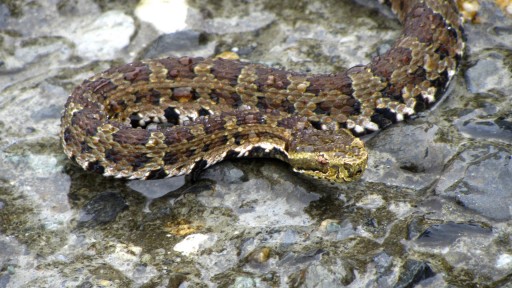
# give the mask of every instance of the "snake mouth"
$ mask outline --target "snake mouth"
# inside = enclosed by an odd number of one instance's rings
[[[319,167],[310,167],[312,166],[304,167],[293,167],[293,170],[298,173],[317,179],[325,180],[333,182],[342,183],[350,182],[358,180],[362,177],[363,174],[367,165],[367,154],[361,156],[356,159],[352,158],[353,161],[348,161],[342,165],[332,165],[328,166],[326,165]]]
[[[312,151],[302,148],[305,146],[292,147],[288,153],[289,157],[288,161],[295,171],[312,177],[329,181],[342,183],[354,181],[360,179],[364,171],[367,166],[368,154],[363,142],[359,138],[355,138],[349,133],[342,131],[326,131],[316,132],[319,134],[324,132],[333,138],[339,141],[333,144],[314,146],[320,150],[327,150],[325,151]]]

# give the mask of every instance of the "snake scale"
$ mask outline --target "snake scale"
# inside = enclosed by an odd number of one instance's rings
[[[84,169],[119,178],[138,179],[152,179],[176,176],[198,171],[222,160],[238,157],[272,157],[288,162],[294,170],[318,178],[339,182],[351,181],[360,177],[367,165],[367,152],[362,141],[356,136],[366,132],[378,130],[427,108],[440,97],[456,70],[464,49],[462,23],[456,4],[451,0],[388,0],[383,2],[390,7],[404,27],[390,51],[373,58],[369,64],[357,66],[336,74],[310,74],[293,72],[235,60],[208,58],[174,57],[136,62],[109,69],[92,77],[76,87],[67,101],[62,119],[61,137],[65,153]]]

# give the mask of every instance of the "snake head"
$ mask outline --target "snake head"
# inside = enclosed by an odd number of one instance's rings
[[[298,133],[295,137],[290,146],[288,152],[288,161],[295,171],[315,178],[337,182],[349,182],[359,179],[367,166],[368,153],[364,147],[364,143],[359,138],[355,138],[349,131],[343,129],[335,131],[309,131],[302,134]]]

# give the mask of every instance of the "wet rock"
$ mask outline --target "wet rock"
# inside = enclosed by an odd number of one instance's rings
[[[7,19],[9,19],[10,15],[11,14],[9,9],[6,4],[0,3],[0,29],[5,29],[5,28],[7,25]]]
[[[512,92],[512,88],[509,84],[512,77],[512,73],[507,68],[509,67],[504,63],[505,59],[505,56],[497,53],[488,53],[481,58],[473,67],[469,68],[466,74],[466,80],[468,84],[468,89],[473,93],[486,93],[493,90],[498,90],[508,94]]]
[[[456,147],[450,144],[441,142],[436,140],[440,131],[439,127],[434,125],[421,124],[419,125],[400,125],[383,131],[369,141],[367,145],[371,149],[370,153],[369,162],[367,170],[363,176],[364,181],[377,182],[420,190],[430,186],[437,178],[440,174],[446,161],[456,152]]]
[[[512,76],[512,74],[507,70],[503,62],[503,55],[493,53],[488,55],[487,59],[479,60],[473,67],[469,68],[466,74],[469,90],[473,93],[483,93],[488,92],[493,89],[498,89],[511,88],[506,86]]]
[[[269,286],[264,284],[260,279],[258,279],[247,277],[238,277],[234,280],[236,281],[230,286],[228,287],[239,288],[237,287],[244,288],[269,287]]]
[[[59,119],[61,116],[61,107],[56,105],[51,105],[47,107],[44,107],[36,111],[32,115],[32,116],[35,121],[39,121],[47,119]]]
[[[200,37],[200,33],[192,30],[183,30],[185,31],[180,31],[169,34],[166,34],[159,37],[151,43],[148,48],[144,53],[143,57],[149,59],[154,58],[158,58],[168,56],[179,56],[183,55],[192,56],[189,52],[192,48],[196,48],[201,44],[199,43]],[[207,55],[208,53],[202,54]]]
[[[149,199],[153,199],[161,197],[165,195],[182,187],[185,183],[185,176],[179,176],[170,178],[157,180],[145,180],[143,181],[139,180],[135,180],[128,182],[127,186],[136,191],[140,193]]]
[[[232,162],[227,161],[217,165],[215,165],[209,169],[202,172],[199,177],[201,179],[209,179],[218,182],[226,182],[232,184],[238,183],[239,184],[248,181],[249,178],[244,171],[236,167]]]
[[[9,283],[10,278],[10,274],[8,273],[0,273],[0,288],[6,288]]]
[[[290,172],[277,163],[266,165],[262,168],[262,173],[268,173],[270,177],[276,178],[275,181],[263,178],[259,179],[253,177],[248,181],[242,181],[246,179],[244,174],[236,170],[232,171],[228,168],[233,164],[225,163],[221,163],[216,169],[205,171],[204,177],[218,181],[216,186],[214,194],[202,194],[198,195],[198,199],[207,207],[226,207],[232,210],[239,218],[239,223],[255,227],[260,226],[265,226],[270,224],[274,226],[297,225],[307,225],[311,220],[309,216],[305,214],[304,209],[310,202],[319,199],[318,195],[312,193],[308,193],[304,188],[286,180]]]
[[[91,282],[89,281],[85,281],[81,283],[76,287],[79,288],[93,288],[94,286],[95,285]]]
[[[199,10],[189,10],[188,20],[187,21],[192,29],[206,32],[207,33],[219,34],[238,33],[256,31],[270,24],[275,18],[274,14],[264,11],[251,10],[247,16],[242,16],[232,17],[232,15],[227,15],[227,17],[206,18]]]
[[[115,220],[119,213],[128,208],[128,206],[125,201],[118,193],[110,192],[105,192],[96,196],[83,206],[79,214],[78,224],[80,228],[81,226],[92,227],[105,224]]]
[[[509,147],[505,147],[490,145],[485,146],[469,147],[462,152],[451,164],[446,170],[443,176],[438,183],[436,190],[438,194],[444,196],[452,198],[465,207],[472,210],[481,215],[494,219],[503,221],[511,219],[512,195],[509,188],[512,187],[512,151]],[[493,173],[491,177],[489,173]]]
[[[187,280],[187,276],[185,274],[181,273],[171,273],[169,279],[169,281],[167,285],[168,288],[177,288],[181,287],[182,283],[183,283]]]
[[[279,265],[289,265],[293,266],[293,265],[310,263],[318,261],[321,259],[321,255],[327,251],[319,249],[318,250],[306,251],[299,253],[288,253],[281,258],[279,262]]]
[[[506,15],[497,9],[494,2],[481,1],[478,13],[479,25],[466,25],[465,29],[467,38],[466,42],[472,54],[478,55],[483,52],[486,53],[491,50],[496,51],[510,50],[508,49],[493,49],[497,47],[508,47],[510,44],[510,37],[512,33],[512,19],[510,15]]]
[[[15,50],[12,55],[5,55],[2,60],[3,61],[2,70],[13,71],[24,68],[28,65],[47,61],[50,62],[67,59],[71,54],[71,49],[70,44],[59,37],[43,37],[34,39],[34,40],[23,43],[13,43],[12,45]],[[4,81],[0,81],[0,88],[5,88],[4,85],[10,83],[1,83]]]
[[[109,252],[104,258],[106,263],[108,263],[109,267],[121,275],[129,275],[129,277],[134,282],[134,286],[139,286],[150,281],[156,274],[156,269],[151,265],[140,263],[141,259],[142,248],[131,244],[115,243],[117,244],[109,245],[104,248]]]
[[[389,255],[383,252],[379,254],[373,259],[376,266],[378,272],[383,274],[388,271],[391,266],[393,263],[393,258]]]
[[[292,266],[297,267],[297,263],[305,268],[296,270],[296,267],[286,278],[286,284],[291,287],[340,287],[352,284],[356,278],[352,267],[348,262],[338,258],[339,259],[328,258],[324,260],[320,260],[324,251],[319,250],[317,251],[312,251],[308,254],[302,255],[286,255],[285,259],[289,260],[293,259],[291,263],[283,262],[279,264],[283,269],[285,271],[291,268],[290,264],[295,264]],[[289,257],[292,259],[287,259]]]
[[[503,140],[507,142],[512,139],[512,114],[506,115],[500,115],[499,111],[497,107],[489,103],[485,105],[486,107],[479,109],[468,111],[458,119],[453,122],[460,131],[465,134],[474,138]]]
[[[323,287],[327,288],[332,287],[340,287],[344,286],[349,285],[354,281],[356,277],[352,270],[350,266],[342,260],[338,259],[332,263],[315,263],[309,266],[305,271],[304,282],[302,287]]]
[[[417,284],[424,280],[435,276],[435,274],[428,264],[429,263],[413,260],[407,260],[402,267],[402,272],[399,277],[398,282],[392,287],[396,288],[400,288],[413,287]]]
[[[127,46],[130,42],[130,38],[135,30],[135,24],[133,18],[120,11],[111,10],[104,13],[97,18],[85,23],[81,26],[75,28],[72,38],[76,43],[78,52],[81,57],[99,60],[110,59],[114,58],[119,51]],[[102,45],[108,41],[109,45]]]
[[[429,227],[422,233],[418,237],[415,241],[422,244],[426,245],[439,246],[446,246],[450,245],[454,242],[461,237],[471,237],[471,235],[490,235],[492,229],[476,224],[459,223],[447,222],[449,223],[439,224],[433,225]]]
[[[17,272],[20,273],[22,269],[21,268],[22,263],[28,252],[23,245],[21,245],[14,239],[6,237],[0,232],[0,288],[9,287],[15,287],[18,281],[12,281],[12,278]]]
[[[512,139],[512,116],[510,111],[511,99],[505,95],[512,94],[510,65],[507,59],[510,57],[508,52],[484,52],[481,57],[466,73],[466,82],[470,91],[476,94],[473,101],[469,101],[469,107],[461,111],[459,118],[455,120],[456,127],[466,135],[484,139],[497,139],[509,144]]]

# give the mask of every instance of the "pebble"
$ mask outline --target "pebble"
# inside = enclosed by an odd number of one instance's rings
[[[135,10],[135,15],[142,21],[148,22],[156,28],[159,32],[167,34],[176,32],[185,29],[187,26],[186,21],[189,9],[190,9],[185,0],[141,0]]]
[[[174,250],[180,252],[186,256],[198,253],[203,250],[214,245],[217,237],[213,235],[208,235],[199,233],[197,234],[192,234],[187,236],[173,247]]]
[[[112,10],[103,13],[97,18],[84,23],[73,31],[73,35],[71,38],[76,44],[77,53],[82,58],[98,60],[107,60],[115,58],[122,48],[126,48],[130,42],[130,38],[135,31],[135,23],[133,18],[120,11]],[[108,45],[103,44],[108,43]]]

